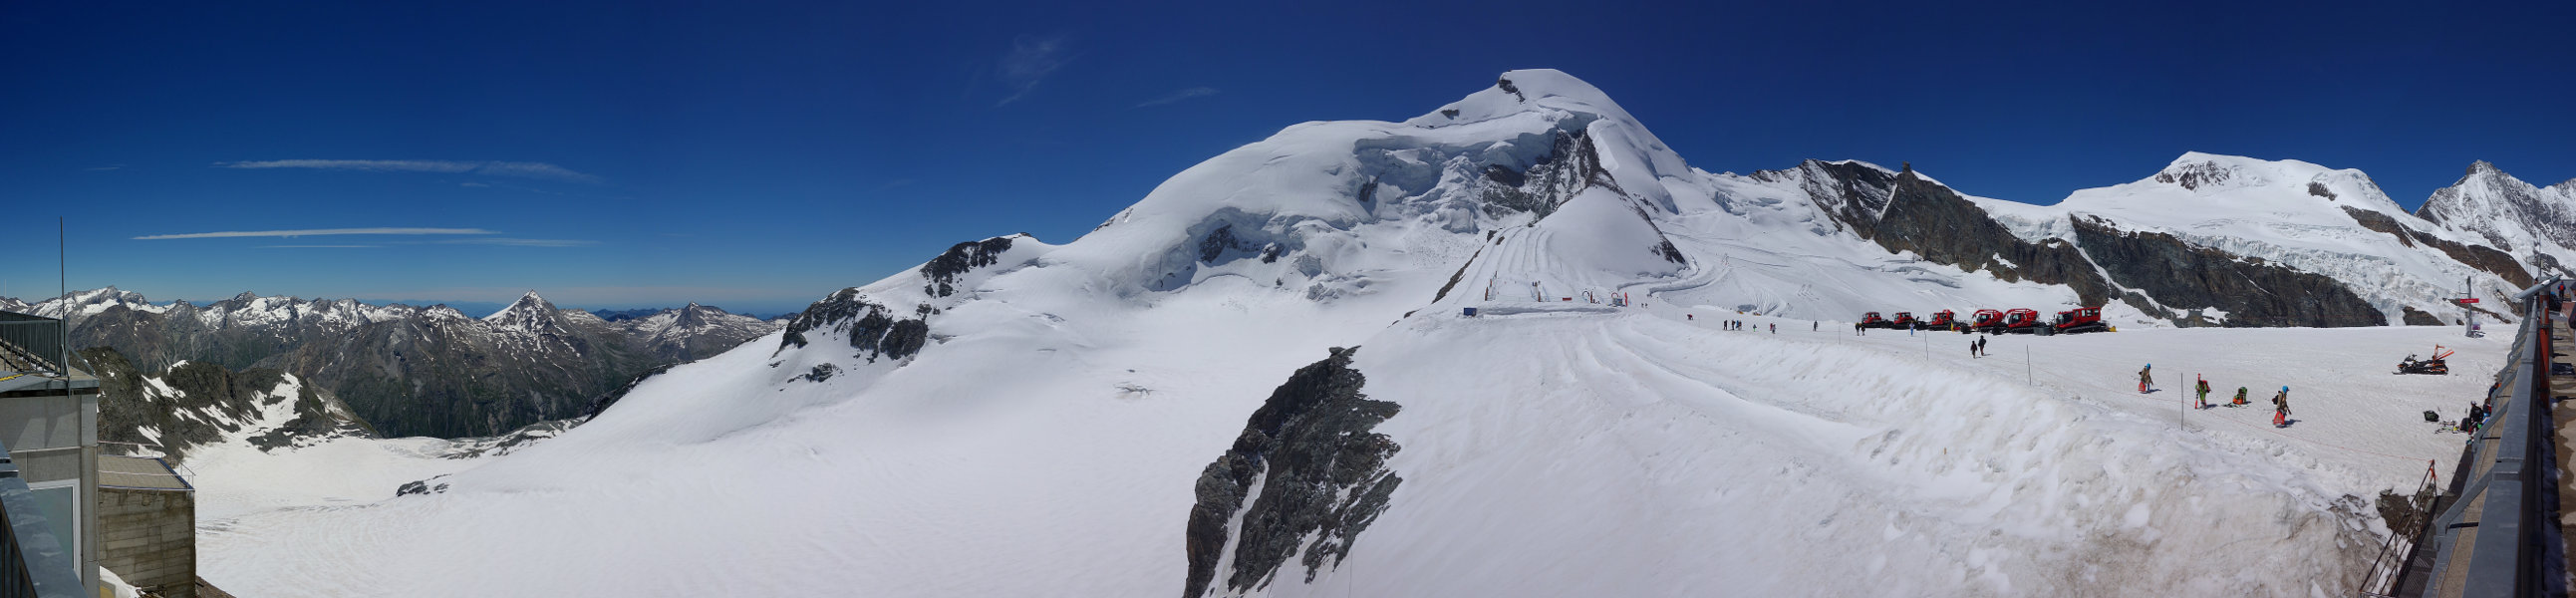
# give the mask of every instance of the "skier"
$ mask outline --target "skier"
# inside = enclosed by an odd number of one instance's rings
[[[2206,397],[2211,391],[2210,386],[2205,379],[2196,377],[2196,404],[2198,409],[2205,409],[2211,407],[2206,401]]]
[[[1820,330],[1820,322],[1811,321],[1811,331],[1816,331]]]
[[[1861,323],[1854,323],[1854,327],[1855,335],[1865,335],[1865,330]]]
[[[2284,386],[2280,392],[2273,398],[2276,408],[2274,423],[2276,427],[2287,427],[2287,417],[2291,412],[2287,405],[2288,400],[2287,395],[2290,387]]]
[[[1769,333],[1776,335],[1777,331],[1776,323],[1774,323],[1769,325]]]
[[[2244,406],[2249,404],[2248,395],[2248,389],[2241,386],[2236,392],[2231,403],[2227,406],[2234,407]]]
[[[2152,364],[2148,364],[2139,373],[2139,392],[2144,393],[2150,392],[2152,387],[2152,379],[2151,374]]]
[[[1985,350],[1988,343],[1988,338],[1981,334],[1975,343],[1974,352],[1979,357],[1989,355]]]

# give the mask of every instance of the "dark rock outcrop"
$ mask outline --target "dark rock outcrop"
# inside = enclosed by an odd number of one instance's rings
[[[2430,313],[2419,310],[2409,306],[2401,306],[2404,325],[2417,326],[2443,325],[2447,323]]]
[[[347,402],[358,415],[391,436],[421,435],[451,438],[497,435],[539,421],[576,417],[588,409],[594,398],[660,363],[645,355],[604,321],[574,310],[548,310],[505,331],[487,322],[454,316],[412,318],[367,324],[347,333],[306,343],[295,351],[262,363],[299,373]]]
[[[929,328],[925,319],[900,317],[900,313],[872,301],[857,288],[845,288],[812,305],[789,323],[779,349],[808,346],[808,333],[823,331],[844,334],[852,347],[860,351],[855,355],[872,363],[879,358],[903,359],[920,351],[929,340]]]
[[[1832,162],[1810,159],[1793,169],[1757,171],[1748,176],[1758,181],[1769,182],[1798,181],[1802,191],[1819,205],[1830,219],[1846,230],[1872,228],[1892,198],[1898,174],[1855,161]]]
[[[232,370],[209,362],[189,362],[164,372],[146,372],[111,347],[95,347],[79,351],[80,367],[98,377],[101,385],[99,431],[101,441],[139,445],[160,453],[175,462],[184,460],[192,449],[220,440],[224,434],[243,432],[246,425],[257,421],[263,408],[292,400],[295,417],[278,428],[251,439],[254,445],[265,447],[285,446],[297,437],[339,434],[373,435],[364,423],[336,412],[310,384],[298,385],[296,396],[266,396],[288,379],[286,373],[273,369]],[[146,376],[156,378],[176,393],[147,390]]]
[[[1601,162],[1587,130],[1555,131],[1549,152],[1524,169],[1516,170],[1511,165],[1489,164],[1484,171],[1483,210],[1489,216],[1497,217],[1517,212],[1530,212],[1542,219],[1584,189],[1597,186],[1617,191],[1619,187]]]
[[[947,297],[954,294],[955,290],[952,284],[957,277],[972,269],[994,265],[1001,254],[1012,246],[1012,236],[1002,236],[983,240],[958,243],[920,267],[919,272],[927,282],[924,292],[935,297]]]
[[[1225,575],[1225,589],[1238,593],[1266,587],[1294,554],[1302,553],[1308,582],[1327,564],[1337,566],[1355,538],[1383,511],[1402,480],[1384,465],[1401,447],[1373,427],[1401,410],[1395,403],[1370,399],[1360,392],[1366,377],[1349,366],[1354,349],[1333,348],[1329,358],[1297,370],[1253,415],[1233,446],[1205,469],[1195,486],[1196,501],[1187,523],[1185,597],[1207,596],[1219,575]],[[1232,571],[1216,570],[1230,548]],[[1226,531],[1237,518],[1241,522],[1230,546]]]
[[[2419,244],[2439,249],[2454,260],[2497,276],[2519,287],[2528,287],[2536,282],[2527,268],[2509,254],[2487,246],[2464,244],[2443,239],[2405,226],[2394,218],[2382,213],[2345,206],[2343,210],[2365,228],[2394,236],[2404,245],[2413,246]]]
[[[695,304],[611,322],[589,312],[559,309],[531,293],[492,321],[474,319],[443,306],[371,305],[349,300],[304,300],[246,294],[201,306],[179,301],[162,310],[142,310],[140,295],[95,293],[124,299],[96,314],[75,320],[74,339],[78,346],[114,348],[141,371],[156,371],[186,360],[240,371],[270,369],[297,375],[316,388],[343,400],[363,418],[391,434],[455,438],[497,434],[535,422],[572,417],[584,412],[592,399],[654,366],[712,355],[774,330],[778,325]]]
[[[1947,187],[1918,177],[1908,170],[1893,179],[1894,186],[1878,219],[1852,222],[1855,232],[1892,252],[1911,251],[1931,261],[1971,271],[1985,270],[2007,282],[2025,280],[2070,286],[2085,305],[2100,305],[2119,294],[2104,280],[2078,248],[2053,239],[2039,244],[2018,238],[1979,207]]]
[[[2148,293],[2166,306],[2211,306],[2227,312],[2226,327],[2270,327],[2289,326],[2330,327],[2386,325],[2386,317],[2351,290],[2332,278],[2190,244],[2165,233],[2121,231],[2099,217],[2078,216],[2071,221],[2078,245],[2111,276],[2111,283]]]

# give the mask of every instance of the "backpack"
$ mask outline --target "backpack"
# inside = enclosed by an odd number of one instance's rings
[[[2441,420],[2438,414],[2434,411],[2427,410],[2423,412],[2423,417],[2426,422],[2437,422]]]

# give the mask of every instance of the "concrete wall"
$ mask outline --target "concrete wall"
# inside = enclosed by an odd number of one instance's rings
[[[98,521],[104,537],[100,564],[140,589],[156,593],[166,598],[194,598],[196,563],[194,544],[194,498],[192,492],[99,488],[98,493]]]

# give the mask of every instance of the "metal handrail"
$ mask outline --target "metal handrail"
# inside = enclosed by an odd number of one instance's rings
[[[2432,549],[2433,565],[2426,571],[2404,566],[2396,582],[2397,595],[2418,596],[2516,597],[2545,595],[2565,573],[2565,565],[2552,545],[2560,541],[2557,531],[2554,433],[2548,384],[2552,362],[2551,305],[2563,298],[2555,287],[2561,281],[2555,277],[2514,295],[2524,305],[2524,317],[2507,365],[2499,372],[2503,394],[2486,426],[2481,427],[2462,458],[2463,470],[2471,474],[2452,481],[2458,496],[2424,531],[2414,550]]]

